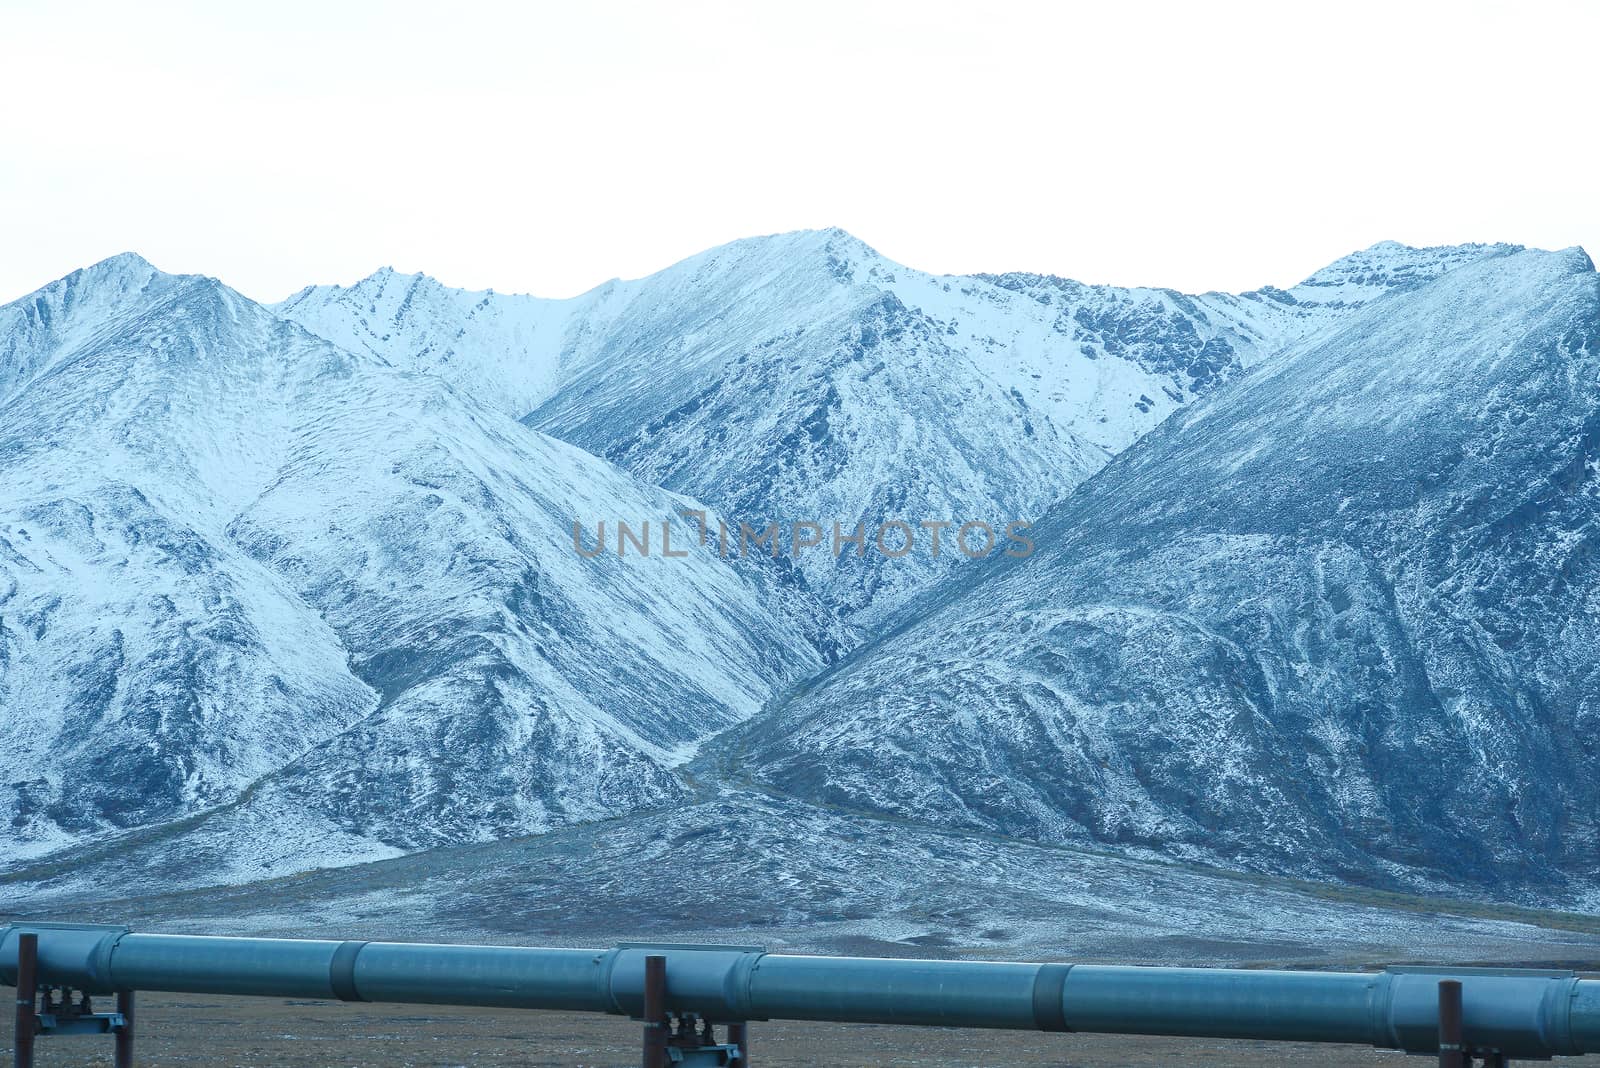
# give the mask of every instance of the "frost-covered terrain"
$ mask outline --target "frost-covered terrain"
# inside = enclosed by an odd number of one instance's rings
[[[28,908],[225,909],[263,931],[367,918],[432,916],[451,899],[485,932],[499,910],[527,912],[528,928],[624,932],[623,918],[658,908],[634,933],[781,930],[792,943],[994,948],[1048,944],[1063,920],[1100,923],[1108,948],[1206,925],[1242,960],[1307,953],[1305,930],[1361,953],[1401,952],[1414,905],[1353,914],[1263,872],[1566,906],[1600,900],[1600,582],[1593,545],[1600,529],[1600,278],[1583,254],[1377,244],[1289,289],[1195,296],[1018,274],[939,278],[901,267],[834,229],[747,240],[564,302],[457,290],[390,271],[262,307],[208,278],[166,276],[133,255],[113,258],[0,309],[0,883]],[[834,554],[826,544],[786,559],[722,560],[682,511],[752,523],[1038,519],[1028,560]],[[1439,939],[1524,940],[1528,932],[1436,921]],[[617,555],[616,521],[651,525],[652,555]],[[572,526],[605,523],[608,551],[589,559],[573,551]],[[259,880],[339,864],[359,866],[289,884]],[[728,922],[697,911],[696,894],[724,901]],[[1175,940],[1172,960],[1224,950]]]
[[[707,753],[708,772],[747,774],[771,788],[849,808],[1048,840],[1090,839],[1239,866],[1372,882],[1415,880],[1581,892],[1600,876],[1600,283],[1588,257],[1575,251],[1506,253],[1469,264],[1411,292],[1376,301],[1339,331],[1295,348],[1168,420],[1051,512],[1037,530],[1039,553],[964,576],[929,607]]]
[[[792,522],[818,521],[825,544],[800,551],[788,578],[820,596],[846,622],[877,625],[964,559],[947,541],[934,558],[929,532],[903,560],[886,560],[869,540],[882,521],[1029,522],[1165,416],[1295,339],[1338,322],[1363,303],[1476,258],[1510,251],[1505,245],[1419,250],[1385,244],[1344,259],[1292,290],[1188,296],[1169,290],[1104,287],[1033,275],[935,277],[895,264],[840,230],[752,238],[708,251],[640,281],[612,282],[568,302],[451,290],[425,277],[379,272],[352,287],[310,287],[278,306],[282,313],[335,342],[441,375],[481,400],[624,467],[649,482],[692,496],[757,529],[778,520],[792,549]],[[834,557],[833,523],[843,537],[862,524],[869,535],[864,557],[842,540]]]
[[[683,792],[670,769],[696,741],[755,712],[778,686],[821,664],[796,625],[772,611],[757,581],[697,547],[691,526],[674,524],[682,559],[584,559],[571,550],[572,516],[599,512],[666,520],[686,503],[461,395],[433,376],[404,372],[334,347],[207,278],[166,276],[128,255],[78,273],[4,309],[6,403],[0,417],[0,799],[6,855],[11,862],[77,841],[215,810],[193,827],[215,855],[197,878],[245,877],[547,827],[670,802]]]
[[[599,946],[636,938],[760,944],[777,951],[932,957],[1040,957],[1178,965],[1217,964],[1358,967],[1413,961],[1495,962],[1579,966],[1600,954],[1600,920],[1590,917],[1314,885],[850,815],[782,799],[730,793],[669,810],[571,827],[530,838],[436,849],[401,858],[232,887],[171,894],[197,858],[178,851],[148,849],[91,863],[97,882],[63,876],[32,887],[30,912],[93,920],[111,916],[144,930],[415,940],[421,920],[430,938],[510,944]]]

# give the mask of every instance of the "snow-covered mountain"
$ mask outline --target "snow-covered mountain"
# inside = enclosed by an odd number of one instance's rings
[[[0,584],[0,811],[0,831],[11,858],[47,851],[109,828],[166,820],[226,800],[253,781],[356,722],[377,703],[353,674],[335,633],[268,568],[219,536],[232,514],[248,505],[280,461],[292,406],[325,372],[326,346],[263,315],[251,326],[281,339],[240,345],[239,297],[199,280],[162,275],[137,258],[125,255],[80,272],[0,310]]]
[[[352,287],[309,286],[273,307],[277,312],[350,351],[367,354],[397,367],[434,374],[482,403],[519,418],[553,394],[559,382],[568,333],[603,304],[610,286],[570,301],[452,289],[420,274],[402,274],[386,267]]]
[[[982,521],[998,527],[1033,519],[1167,415],[1295,339],[1337,323],[1365,302],[1481,256],[1505,253],[1504,245],[1422,250],[1387,243],[1339,262],[1293,290],[1188,296],[1169,290],[1093,286],[1037,275],[933,276],[893,263],[843,231],[826,229],[751,239],[713,249],[639,281],[611,282],[569,302],[456,291],[425,278],[381,271],[352,287],[308,287],[277,309],[322,336],[396,364],[436,372],[483,401],[624,467],[647,481],[694,497],[759,530],[778,520],[793,557],[789,578],[821,596],[844,620],[867,626],[880,623],[964,559],[949,547],[932,557],[930,531],[916,530],[922,545],[900,559],[885,558],[871,538],[884,521]],[[794,553],[793,522],[820,523],[824,546]],[[863,557],[843,539],[860,524],[869,535]]]
[[[1293,289],[1193,296],[1027,275],[932,277],[894,264],[838,230],[742,241],[566,302],[460,291],[384,271],[351,288],[315,287],[270,310],[206,278],[165,276],[134,256],[115,257],[0,309],[0,831],[14,887],[225,883],[550,828],[722,796],[730,812],[768,811],[762,792],[812,825],[842,826],[863,812],[1056,842],[1086,840],[1229,866],[1383,882],[1503,882],[1506,894],[1596,885],[1595,495],[1595,274],[1579,254],[1379,245],[1336,262]],[[957,552],[834,557],[825,543],[797,559],[724,560],[681,513],[698,508],[746,522],[856,523],[1036,519],[1034,556],[965,565]],[[652,555],[617,555],[617,521],[651,526]],[[608,551],[590,559],[574,551],[571,528],[605,522]],[[816,871],[831,865],[825,845],[795,843]],[[782,835],[769,812],[749,832]]]
[[[12,862],[68,844],[214,811],[173,831],[210,837],[213,875],[291,870],[453,841],[527,832],[675,800],[684,790],[670,770],[699,739],[756,712],[776,688],[821,663],[796,624],[770,608],[762,573],[733,567],[697,545],[692,525],[673,519],[676,559],[659,556],[660,525],[692,502],[669,494],[461,395],[434,376],[403,371],[329,344],[208,278],[167,276],[125,255],[77,273],[0,310],[0,666],[0,834]],[[615,515],[652,521],[657,555],[585,559],[573,550],[573,521]]]
[[[1087,839],[1235,865],[1367,881],[1442,880],[1499,887],[1594,887],[1600,869],[1600,427],[1600,277],[1581,250],[1484,255],[1367,307],[1336,332],[1302,344],[1166,421],[1051,512],[1036,530],[1037,554],[959,576],[931,606],[811,683],[790,701],[719,739],[702,776],[750,777],[767,788],[843,808],[1050,840]],[[1359,263],[1321,273],[1308,287],[1354,305],[1370,292],[1377,269]]]

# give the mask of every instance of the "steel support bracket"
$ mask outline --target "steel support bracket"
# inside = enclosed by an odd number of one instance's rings
[[[126,1020],[122,1013],[61,1013],[39,1012],[36,1016],[39,1034],[43,1036],[60,1035],[104,1035],[116,1033],[126,1026]]]

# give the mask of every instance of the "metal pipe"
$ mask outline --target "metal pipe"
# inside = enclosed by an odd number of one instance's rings
[[[1397,969],[1375,974],[942,961],[776,955],[748,946],[659,946],[627,944],[606,951],[133,934],[122,928],[22,924],[0,929],[0,981],[14,982],[15,939],[24,931],[39,933],[39,972],[45,981],[100,993],[121,989],[568,1010],[646,1016],[646,958],[665,957],[663,1012],[692,1013],[716,1023],[785,1019],[1353,1043],[1430,1054],[1439,1052],[1439,980],[1461,982],[1464,1042],[1522,1059],[1600,1052],[1600,983],[1567,973]]]
[[[33,1068],[36,1030],[38,934],[26,932],[17,938],[16,952],[17,964],[13,981],[17,989],[14,1040],[14,1061],[16,1068]]]

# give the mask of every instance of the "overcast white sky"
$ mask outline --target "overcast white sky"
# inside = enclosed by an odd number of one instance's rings
[[[1093,281],[1233,289],[1294,282],[1337,255],[1388,237],[1414,244],[1498,240],[1600,251],[1600,3],[940,3],[435,3],[8,3],[0,11],[0,301],[20,295],[77,267],[130,248],[167,270],[213,274],[258,299],[277,300],[308,282],[350,282],[385,264],[457,285],[564,297],[614,276],[635,277],[730,238],[807,227],[841,225],[897,261],[936,272],[1027,269]]]

